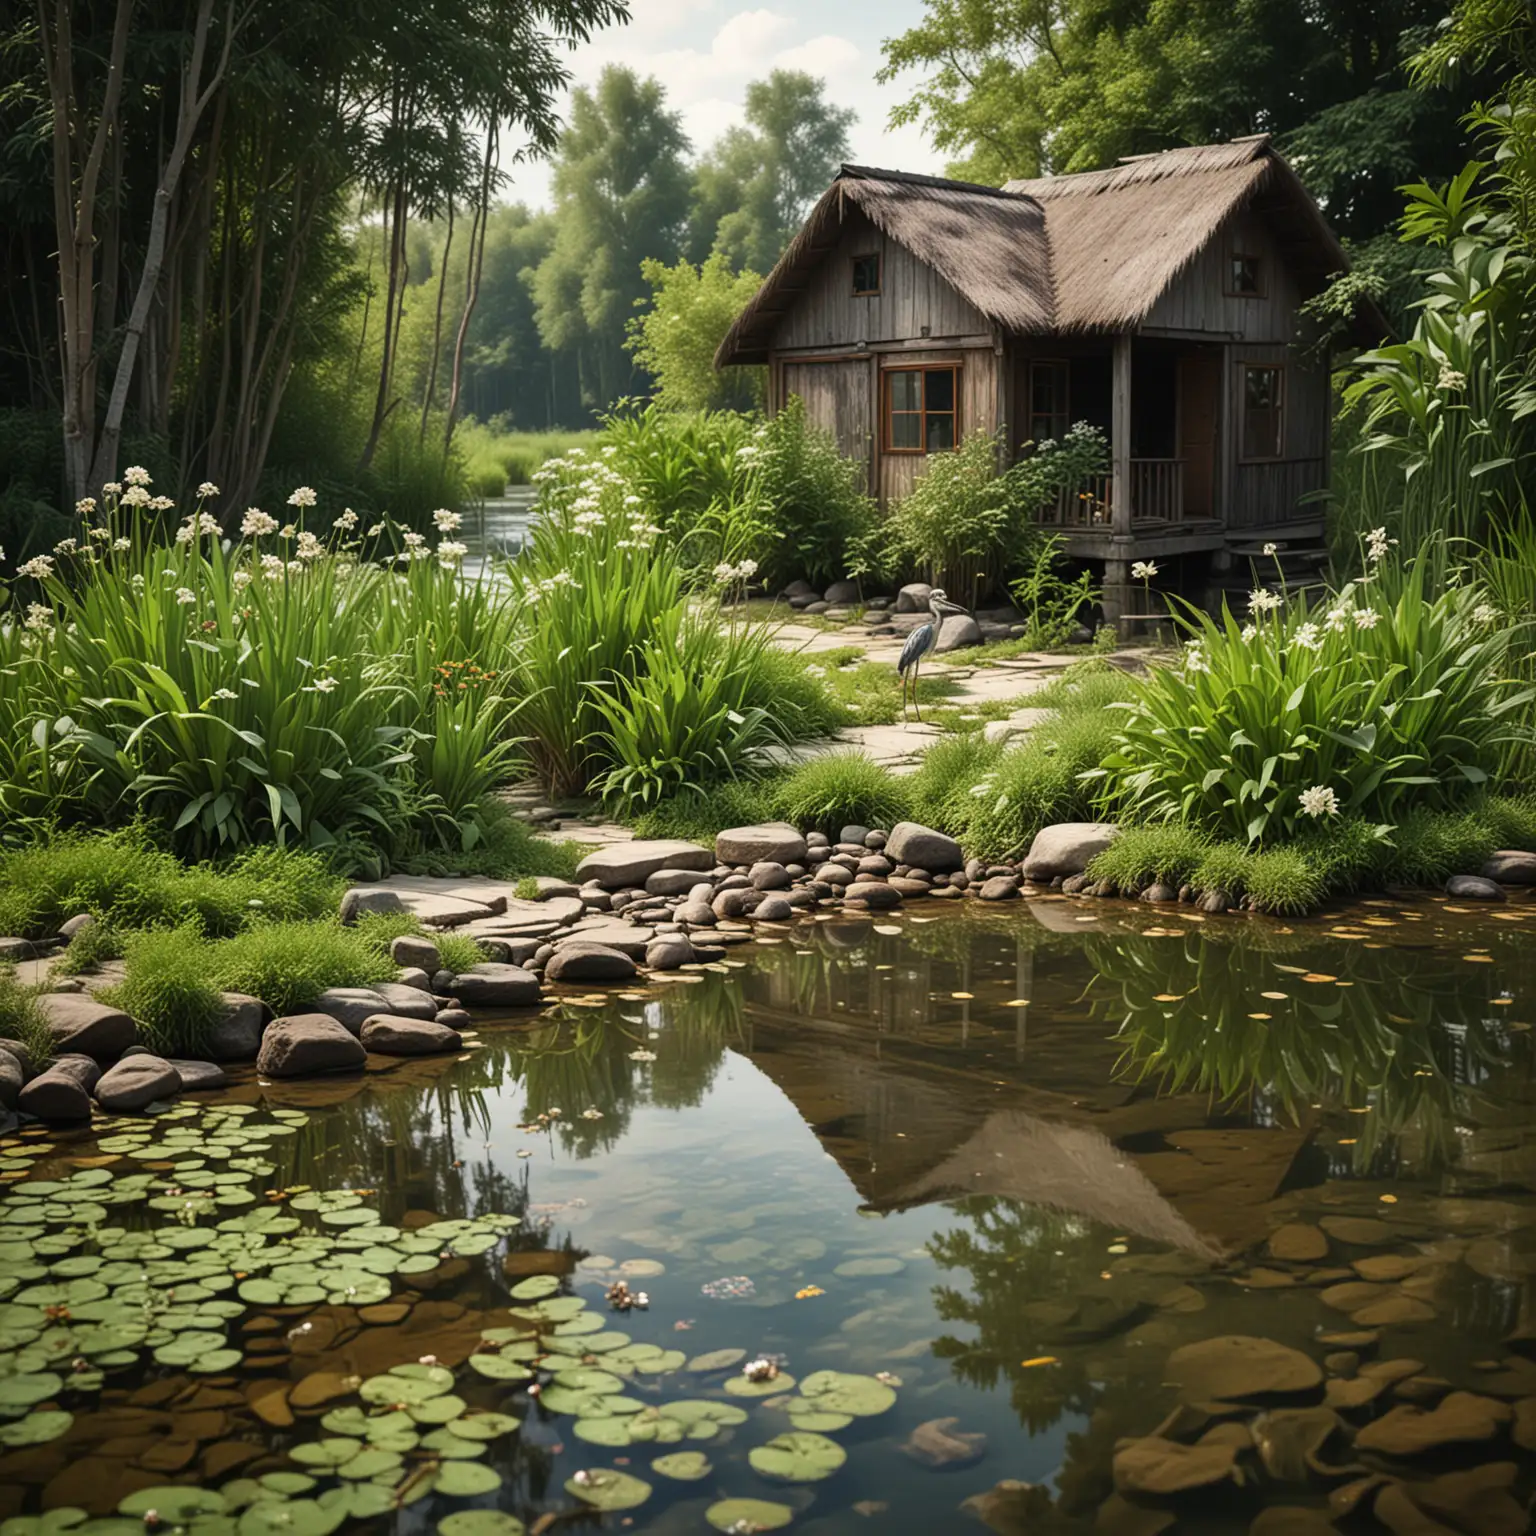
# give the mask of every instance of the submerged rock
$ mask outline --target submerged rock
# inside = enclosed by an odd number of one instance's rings
[[[1236,1464],[1237,1448],[1225,1443],[1187,1445],[1153,1436],[1121,1443],[1114,1456],[1113,1473],[1116,1488],[1121,1494],[1165,1496],[1206,1488],[1228,1481],[1242,1482],[1242,1475]]]
[[[1308,1223],[1290,1222],[1276,1229],[1270,1236],[1267,1247],[1270,1258],[1289,1263],[1311,1263],[1325,1258],[1329,1250],[1328,1239],[1321,1229]]]
[[[1321,1388],[1324,1375],[1318,1363],[1299,1351],[1264,1338],[1232,1334],[1201,1341],[1175,1350],[1168,1360],[1165,1376],[1178,1385],[1185,1401],[1261,1399],[1272,1396],[1315,1392]]]
[[[1355,1446],[1362,1451],[1372,1451],[1406,1459],[1449,1445],[1481,1443],[1493,1439],[1514,1415],[1509,1405],[1463,1391],[1450,1393],[1434,1410],[1426,1411],[1410,1405],[1396,1407],[1358,1432]]]
[[[934,1470],[950,1470],[972,1465],[984,1456],[987,1446],[987,1437],[984,1433],[959,1430],[959,1417],[951,1416],[927,1421],[917,1426],[900,1448],[908,1457]]]
[[[959,1509],[978,1520],[998,1536],[1036,1536],[1051,1513],[1051,1496],[1047,1487],[1005,1478],[988,1490],[965,1499]]]
[[[457,1031],[437,1023],[410,1017],[381,1014],[367,1019],[361,1029],[359,1038],[367,1051],[382,1055],[413,1056],[460,1050],[463,1041]]]

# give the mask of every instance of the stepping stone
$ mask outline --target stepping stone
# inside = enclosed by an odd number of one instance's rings
[[[711,850],[690,842],[679,840],[638,840],[610,845],[588,855],[578,866],[576,873],[579,882],[595,881],[605,889],[614,890],[643,887],[648,876],[663,868],[691,869],[707,872],[714,868],[716,860]]]
[[[228,1084],[228,1074],[216,1063],[205,1061],[168,1058],[168,1064],[176,1070],[180,1078],[182,1091],[198,1091],[222,1088]]]
[[[1319,1228],[1307,1223],[1294,1222],[1285,1224],[1272,1233],[1268,1243],[1269,1257],[1279,1261],[1293,1263],[1308,1263],[1320,1260],[1327,1256],[1329,1247],[1327,1237]]]
[[[326,1015],[334,1019],[355,1035],[370,1016],[391,1012],[389,1001],[381,991],[371,988],[338,987],[327,989],[316,998],[311,1009],[313,1013]]]
[[[725,865],[750,865],[762,862],[771,862],[780,864],[803,863],[807,850],[806,838],[793,825],[783,822],[771,822],[727,829],[717,834],[714,849],[716,860]]]
[[[604,982],[625,980],[636,974],[636,962],[627,952],[584,938],[563,940],[545,966],[545,979],[554,982]]]
[[[1513,1410],[1504,1403],[1462,1391],[1449,1394],[1439,1406],[1429,1412],[1407,1404],[1394,1408],[1359,1431],[1355,1440],[1356,1450],[1371,1451],[1408,1459],[1450,1445],[1478,1444],[1493,1439],[1513,1417]]]
[[[537,1006],[541,1000],[541,989],[538,977],[521,967],[486,961],[453,978],[452,992],[466,1008],[487,1008]]]

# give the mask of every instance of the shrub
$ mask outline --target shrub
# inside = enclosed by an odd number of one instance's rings
[[[1483,813],[1496,847],[1536,852],[1536,794],[1491,798],[1483,808]]]
[[[1279,915],[1300,915],[1315,909],[1327,894],[1327,881],[1301,848],[1293,847],[1265,848],[1251,855],[1248,861],[1246,875],[1246,892],[1259,911]]]
[[[1124,828],[1120,836],[1090,862],[1086,873],[1094,880],[1111,880],[1121,891],[1135,891],[1158,881],[1177,887],[1191,880],[1209,851],[1209,840],[1196,829],[1176,824],[1166,824]]]
[[[1403,818],[1393,831],[1391,846],[1382,862],[1386,878],[1395,883],[1414,885],[1441,885],[1451,874],[1476,872],[1499,845],[1485,816],[1416,809]]]
[[[1002,743],[989,742],[974,732],[940,738],[921,755],[917,771],[907,779],[914,819],[960,836],[975,808],[973,791],[978,782],[995,769],[1005,750]]]
[[[120,958],[126,953],[127,935],[110,922],[96,922],[80,930],[53,963],[53,973],[57,975],[77,975],[99,969],[104,962]]]
[[[843,825],[851,823],[887,828],[906,817],[911,799],[902,781],[860,751],[834,753],[812,759],[794,770],[775,787],[774,804],[778,814],[801,830],[819,830],[834,836]]]
[[[259,997],[279,1016],[301,1011],[330,986],[366,986],[392,977],[396,967],[363,935],[334,921],[322,922],[273,922],[256,925],[211,947],[209,980],[218,988]]]
[[[504,801],[489,797],[477,807],[476,818],[481,832],[472,849],[450,852],[440,849],[423,849],[395,862],[403,872],[432,875],[485,876],[498,879],[513,879],[528,875],[570,879],[587,849],[577,842],[568,840],[555,841],[535,836],[526,823],[516,817]]]
[[[50,1060],[53,1054],[53,1039],[38,1001],[41,989],[21,983],[14,967],[0,964],[0,1038],[16,1040],[24,1046],[34,1068]]]
[[[210,979],[212,967],[211,947],[198,927],[191,925],[174,929],[148,929],[130,936],[126,944],[126,968],[123,982],[102,994],[102,1000],[128,1012],[139,1024],[141,1042],[162,1056],[195,1057],[204,1053],[209,1035],[223,1011],[219,992]]]

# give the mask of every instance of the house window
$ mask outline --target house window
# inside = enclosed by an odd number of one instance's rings
[[[1029,377],[1029,440],[1038,443],[1063,436],[1070,426],[1069,367],[1067,361],[1031,361]]]
[[[1227,292],[1228,296],[1251,298],[1264,298],[1264,262],[1259,256],[1234,251],[1230,256]]]
[[[1243,372],[1241,456],[1245,460],[1275,460],[1284,456],[1284,371],[1282,367],[1244,365]]]
[[[854,256],[852,264],[852,292],[854,296],[877,296],[881,290],[881,256],[877,253]]]
[[[893,453],[930,453],[953,449],[957,440],[958,367],[949,366],[888,370],[885,375],[885,449]]]

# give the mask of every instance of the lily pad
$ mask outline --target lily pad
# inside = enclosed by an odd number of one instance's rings
[[[451,1497],[472,1497],[491,1492],[501,1486],[501,1476],[493,1469],[476,1460],[450,1460],[441,1464],[432,1482],[433,1491]]]
[[[451,1420],[446,1427],[461,1438],[482,1441],[488,1441],[513,1432],[520,1427],[521,1420],[512,1415],[498,1412],[477,1412]]]
[[[385,1483],[348,1483],[328,1490],[319,1497],[319,1504],[328,1511],[338,1509],[342,1510],[346,1518],[362,1520],[371,1519],[394,1510],[396,1506],[395,1490]]]
[[[846,1451],[834,1441],[821,1434],[798,1430],[784,1433],[749,1452],[748,1459],[751,1467],[762,1476],[795,1483],[819,1481],[830,1476],[843,1466],[847,1458]]]
[[[0,1379],[0,1416],[15,1417],[23,1415],[36,1404],[54,1396],[63,1388],[61,1376],[49,1371],[38,1371],[29,1374],[17,1375]]]
[[[781,1529],[794,1519],[794,1510],[786,1505],[770,1501],[747,1498],[732,1498],[719,1501],[705,1511],[705,1519],[715,1530],[728,1533],[741,1532],[764,1532]]]
[[[216,1491],[183,1485],[159,1486],[138,1490],[126,1496],[118,1505],[117,1512],[122,1515],[141,1518],[153,1512],[157,1513],[162,1524],[186,1524],[199,1515],[217,1515],[225,1512],[225,1501]]]
[[[315,1500],[300,1499],[279,1501],[256,1501],[241,1514],[238,1527],[239,1536],[328,1536],[342,1525],[348,1517],[348,1510],[338,1503],[327,1506]]]
[[[533,1275],[519,1282],[511,1288],[510,1295],[516,1300],[537,1301],[554,1296],[559,1292],[561,1283],[559,1277],[551,1275]]]
[[[687,1361],[687,1369],[696,1372],[711,1372],[729,1368],[743,1361],[747,1355],[747,1350],[738,1348],[722,1348],[699,1355]]]
[[[713,1465],[702,1452],[684,1451],[661,1456],[651,1463],[653,1471],[671,1479],[688,1482],[701,1480],[713,1471]]]
[[[437,1526],[438,1536],[526,1536],[526,1527],[522,1521],[506,1512],[498,1510],[466,1510],[446,1516]]]
[[[338,1436],[294,1446],[289,1453],[292,1459],[305,1466],[332,1471],[349,1462],[365,1449],[362,1440],[346,1436]]]
[[[754,1380],[740,1375],[727,1379],[723,1389],[732,1396],[751,1398],[765,1397],[792,1391],[796,1384],[796,1378],[782,1371],[770,1379]]]
[[[896,1393],[892,1388],[872,1376],[832,1371],[818,1371],[807,1377],[799,1386],[802,1398],[814,1403],[817,1411],[846,1414],[856,1417],[876,1416],[888,1410],[896,1402]]]
[[[485,1454],[486,1446],[483,1441],[462,1439],[444,1427],[434,1430],[422,1438],[421,1444],[424,1449],[439,1457],[450,1460],[477,1459]]]
[[[453,1373],[441,1367],[414,1365],[404,1365],[364,1381],[359,1388],[359,1395],[365,1402],[411,1406],[425,1403],[448,1392],[453,1385]]]
[[[565,1490],[574,1497],[604,1511],[619,1511],[638,1507],[651,1496],[652,1486],[626,1473],[607,1469],[593,1469],[573,1476],[565,1482]]]
[[[490,1380],[514,1382],[529,1380],[535,1372],[521,1361],[507,1358],[501,1354],[477,1353],[470,1356],[467,1363],[474,1372]]]
[[[17,1447],[45,1444],[64,1434],[73,1423],[74,1414],[61,1410],[40,1410],[29,1413],[22,1419],[0,1426],[0,1446]]]

